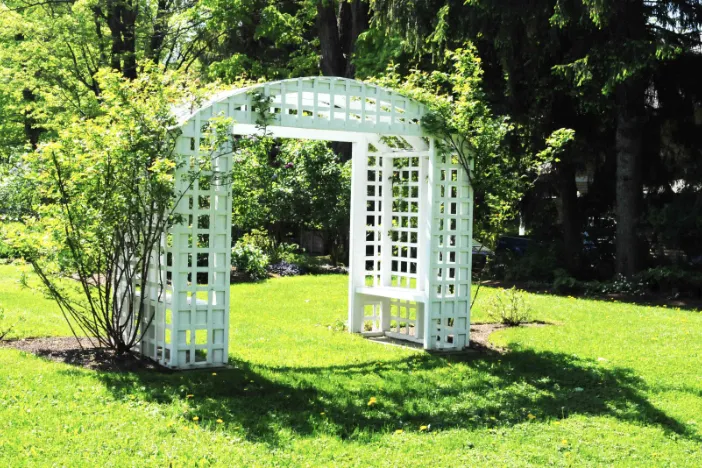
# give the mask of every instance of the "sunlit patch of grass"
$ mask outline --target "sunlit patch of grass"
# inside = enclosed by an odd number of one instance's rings
[[[347,277],[330,275],[287,278],[231,286],[230,369],[174,373],[97,373],[47,361],[12,350],[0,349],[0,463],[11,467],[20,459],[37,465],[162,466],[166,465],[265,466],[473,466],[594,465],[639,466],[663,465],[702,466],[702,371],[702,313],[539,295],[527,295],[536,319],[558,324],[554,326],[504,329],[492,336],[495,343],[512,349],[507,355],[441,357],[407,349],[383,346],[341,331],[337,324],[346,317]],[[29,314],[21,333],[67,335],[66,329],[49,302],[26,295],[9,278],[18,273],[16,267],[0,267],[0,303],[10,315]],[[487,321],[480,304],[493,291],[483,287],[473,312],[474,321]]]

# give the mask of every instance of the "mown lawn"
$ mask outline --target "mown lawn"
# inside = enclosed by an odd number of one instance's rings
[[[395,347],[386,347],[334,329],[346,317],[346,276],[294,277],[232,286],[230,370],[162,374],[154,373],[115,374],[89,371],[47,361],[12,350],[0,349],[0,466],[197,466],[526,466],[533,465],[702,466],[702,313],[548,296],[529,296],[537,319],[552,322],[558,326],[506,330],[493,335],[493,341],[512,350],[506,356],[439,357]],[[25,315],[17,330],[20,336],[66,335],[68,331],[56,307],[36,293],[18,289],[19,268],[0,265],[0,303],[10,320]],[[491,291],[485,288],[474,312],[474,321],[485,320],[478,305]]]

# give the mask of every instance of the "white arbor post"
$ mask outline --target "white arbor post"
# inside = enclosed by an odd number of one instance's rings
[[[438,153],[436,145],[432,144],[430,163],[431,213],[426,231],[430,238],[429,259],[427,265],[427,310],[424,343],[426,349],[461,349],[469,344],[470,334],[470,320],[473,194],[469,182],[467,173],[455,155]]]
[[[351,252],[349,258],[349,297],[348,301],[349,319],[349,331],[357,333],[364,332],[364,300],[356,294],[356,290],[365,285],[365,263],[369,253],[365,249],[361,250],[366,242],[372,242],[368,246],[375,252],[375,239],[368,241],[366,236],[374,236],[374,231],[366,231],[366,204],[368,200],[374,203],[380,198],[366,192],[368,142],[365,138],[358,142],[352,143],[352,175],[350,221],[350,237],[349,242]]]
[[[228,361],[228,346],[231,244],[231,189],[222,176],[231,172],[232,156],[225,147],[214,154],[200,147],[206,143],[203,139],[201,122],[205,123],[210,116],[205,113],[196,115],[190,123],[182,127],[182,132],[177,141],[178,168],[175,173],[175,186],[178,202],[174,212],[183,220],[171,228],[165,236],[164,258],[160,265],[162,281],[166,278],[160,298],[150,301],[152,323],[141,343],[141,352],[164,366],[183,369],[189,368],[222,367]]]
[[[351,332],[361,332],[369,336],[380,335],[421,343],[425,349],[462,349],[469,344],[472,232],[472,193],[465,170],[451,154],[440,154],[433,139],[406,138],[391,147],[389,142],[377,138],[372,141],[373,150],[361,157],[363,145],[355,148],[353,161],[351,269],[349,300],[349,323]]]

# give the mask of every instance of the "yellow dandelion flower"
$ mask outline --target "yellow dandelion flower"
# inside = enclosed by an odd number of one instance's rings
[[[560,442],[564,445],[567,445],[568,443],[569,442],[565,439],[564,439]]]
[[[199,421],[199,417],[197,416],[195,416],[191,419],[196,422]]]
[[[403,429],[397,429],[395,432],[395,434],[402,434],[404,432]]]
[[[212,376],[217,376],[217,374],[218,373],[214,372],[213,371]]]
[[[527,416],[528,419],[531,420],[536,419],[536,416],[530,413]]]
[[[370,397],[370,398],[367,404],[368,406],[372,406],[378,403],[376,397]]]
[[[428,428],[429,427],[425,425],[421,425],[423,426],[420,426],[419,430],[422,431],[426,431]]]
[[[218,424],[222,424],[223,422],[223,420],[221,419],[217,419],[216,422]]]

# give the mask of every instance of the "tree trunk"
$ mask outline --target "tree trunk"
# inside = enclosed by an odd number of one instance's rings
[[[352,62],[352,58],[359,35],[369,28],[369,4],[359,0],[340,1],[337,13],[333,0],[318,0],[317,7],[317,25],[320,42],[321,60],[320,64],[323,75],[355,78],[355,68]]]
[[[361,0],[340,1],[337,14],[332,0],[318,0],[317,7],[317,24],[322,58],[320,64],[323,75],[354,78],[355,74],[355,67],[352,61],[352,57],[358,37],[361,33],[368,29],[369,23],[369,5]],[[351,158],[351,144],[344,142],[333,142],[331,145],[334,152],[339,155],[343,163]]]
[[[132,1],[126,0],[108,0],[107,7],[106,21],[111,34],[112,45],[111,48],[111,67],[115,70],[120,71],[125,78],[132,79],[136,78],[137,74],[136,53],[136,24],[138,4]]]
[[[25,137],[33,151],[37,149],[40,137],[44,130],[44,129],[38,126],[35,118],[33,117],[32,110],[29,110],[29,104],[24,112],[24,129]],[[25,89],[22,91],[23,99],[27,104],[36,102],[36,95],[29,89]]]
[[[317,7],[317,25],[320,42],[321,61],[320,65],[324,76],[342,76],[345,66],[345,62],[342,49],[334,3],[332,0],[318,0]]]
[[[153,27],[153,31],[146,56],[157,63],[159,62],[162,48],[165,38],[170,17],[168,9],[169,4],[167,0],[158,0],[157,5],[157,13],[156,13]]]
[[[577,274],[580,268],[580,263],[582,248],[580,217],[578,210],[577,188],[575,179],[576,173],[574,165],[570,160],[565,160],[560,163],[557,171],[559,195],[561,203],[562,215],[563,242],[566,268],[571,275]],[[570,155],[564,155],[564,158],[570,158]]]
[[[621,85],[617,91],[617,108],[616,151],[617,155],[616,184],[616,272],[629,278],[637,272],[640,264],[637,257],[638,249],[637,225],[640,217],[640,204],[642,191],[640,169],[642,154],[644,96],[645,88],[638,83],[626,83]]]

